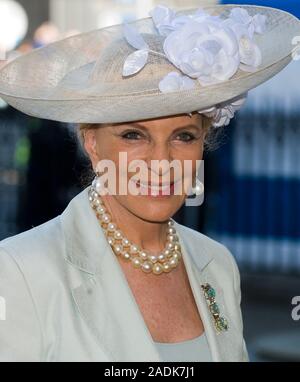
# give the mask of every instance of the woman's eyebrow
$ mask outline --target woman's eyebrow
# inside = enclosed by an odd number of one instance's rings
[[[139,124],[140,123],[132,122],[134,123],[123,124],[112,126],[113,128],[128,127],[126,128],[134,127],[138,128],[145,131],[149,130],[144,126]]]
[[[203,127],[196,124],[187,124],[189,125],[185,125],[178,127],[172,131],[172,134],[176,133],[183,130],[190,128],[196,129],[198,131],[202,129],[202,128]],[[128,123],[126,126],[125,124],[123,125],[122,126],[130,128],[130,127],[134,127],[144,131],[145,132],[149,132],[149,128],[147,128],[141,124],[137,123],[139,122],[134,122],[132,123]],[[113,126],[116,128],[120,127],[120,125],[118,126]]]
[[[195,124],[188,124],[190,125],[186,125],[176,128],[173,132],[173,133],[176,132],[189,128],[193,128],[197,130],[201,130],[202,128],[203,127]]]
[[[144,126],[136,122],[134,122],[127,125],[130,126],[131,126],[139,128],[145,131],[149,130]]]
[[[202,128],[198,125],[194,124],[191,124],[187,125],[181,126],[175,129],[174,132],[184,129],[189,128],[194,128],[198,129]],[[147,130],[150,128],[147,128],[144,126],[140,124],[135,122],[136,123],[132,123],[128,124],[128,126],[132,126],[134,127],[141,128],[143,130]]]

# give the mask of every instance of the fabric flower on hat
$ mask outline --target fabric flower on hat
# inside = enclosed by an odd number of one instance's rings
[[[219,16],[212,16],[200,9],[195,12],[195,14],[187,15],[177,16],[175,12],[166,6],[158,5],[149,13],[152,18],[155,25],[161,36],[166,36],[172,32],[179,29],[192,20],[199,22],[206,20],[220,20]]]
[[[234,8],[226,20],[218,16],[212,16],[200,9],[193,14],[177,16],[174,11],[164,6],[158,6],[150,12],[155,26],[161,35],[166,36],[163,46],[165,57],[184,74],[195,79],[203,86],[225,81],[229,79],[240,69],[246,71],[254,71],[262,62],[261,51],[253,39],[254,33],[263,33],[266,27],[266,19],[264,15],[250,16],[246,10],[241,8]],[[147,64],[149,53],[160,54],[150,50],[148,45],[140,34],[129,25],[125,25],[124,34],[128,43],[138,50],[130,55],[124,64],[123,75],[128,76],[137,73]]]
[[[244,71],[250,72],[255,71],[257,67],[261,65],[262,60],[262,56],[261,51],[257,45],[253,40],[253,32],[255,29],[252,30],[247,23],[242,23],[233,18],[230,18],[223,21],[222,25],[231,29],[235,35],[239,45],[240,63],[240,69]],[[258,30],[262,30],[262,27]]]
[[[195,83],[192,79],[177,72],[171,72],[160,82],[159,87],[160,91],[164,93],[172,92],[182,90],[189,90],[194,88],[195,87]]]
[[[176,67],[181,73],[173,71],[160,80],[158,87],[163,94],[178,91],[195,89],[197,83],[204,87],[230,80],[239,70],[250,72],[256,71],[262,62],[262,53],[254,38],[255,33],[262,34],[266,29],[266,16],[259,14],[252,16],[246,10],[239,7],[233,8],[226,19],[219,16],[213,16],[201,9],[189,15],[178,15],[172,10],[165,6],[157,6],[150,12],[154,25],[161,36],[165,37],[163,44],[163,53],[151,50],[139,32],[130,26],[125,26],[124,33],[127,42],[137,50],[128,56],[123,67],[123,76],[129,76],[138,73],[147,63],[149,54],[155,54],[164,57]],[[235,112],[240,109],[246,99],[246,94],[225,103],[214,106],[198,113],[205,114],[213,119],[213,126],[218,127],[224,125],[228,125]]]
[[[235,36],[231,29],[224,27],[218,23],[210,20],[199,22],[192,20],[181,28],[169,34],[165,40],[163,48],[168,59],[185,74],[198,80],[203,86],[227,80],[235,74],[240,64],[239,47]]]
[[[199,114],[203,114],[213,120],[212,125],[215,127],[227,126],[230,122],[230,121],[234,116],[236,111],[240,110],[244,104],[247,98],[247,93],[240,96],[236,97],[228,102],[225,102],[204,110],[198,111]]]
[[[265,32],[266,28],[266,20],[267,20],[266,16],[259,14],[258,14],[254,16],[250,16],[246,9],[245,9],[239,7],[232,9],[229,18],[235,22],[244,26],[247,27],[250,37],[253,38],[254,33],[256,33],[261,34]]]

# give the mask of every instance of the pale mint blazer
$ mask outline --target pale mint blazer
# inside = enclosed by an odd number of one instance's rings
[[[105,237],[88,200],[88,187],[72,199],[62,214],[47,222],[22,233],[0,241],[0,302],[5,301],[6,315],[0,321],[0,361],[160,361],[160,356],[121,268]],[[213,361],[249,361],[243,334],[243,326],[240,305],[241,297],[239,272],[232,254],[221,244],[204,235],[175,222],[183,252],[183,259],[197,306],[203,322]],[[218,334],[201,287],[206,281],[216,289],[216,300],[224,317],[228,320],[229,330]]]

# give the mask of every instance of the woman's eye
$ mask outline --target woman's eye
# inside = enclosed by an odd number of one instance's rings
[[[181,133],[175,138],[182,141],[187,142],[191,141],[195,139],[195,136],[193,134],[185,132]]]
[[[132,140],[137,140],[141,138],[142,136],[139,132],[135,131],[129,131],[131,132],[127,132],[123,134],[122,133],[122,138]]]

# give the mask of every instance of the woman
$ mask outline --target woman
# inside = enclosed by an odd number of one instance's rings
[[[151,18],[123,28],[118,26],[63,40],[17,60],[3,69],[0,78],[1,95],[14,106],[32,115],[68,122],[79,122],[81,142],[90,159],[95,175],[94,181],[72,200],[61,215],[39,226],[0,242],[0,293],[6,309],[6,319],[0,322],[0,361],[248,361],[240,307],[241,297],[239,272],[233,256],[223,245],[174,221],[172,217],[185,201],[191,187],[196,196],[202,194],[201,184],[197,178],[197,161],[201,160],[204,145],[210,131],[227,124],[244,102],[246,92],[277,73],[292,60],[286,45],[287,39],[300,29],[298,19],[281,11],[266,8],[219,6],[180,15],[160,5],[152,11]],[[188,176],[168,166],[173,160],[182,168],[185,162],[192,165]],[[264,52],[271,36],[277,40],[277,52]],[[139,174],[134,164],[137,160],[146,166]],[[163,161],[163,167],[152,167],[153,161]],[[114,170],[104,177],[104,166]],[[34,85],[29,92],[25,85],[32,80]],[[31,70],[33,61],[37,65],[34,75]],[[157,181],[150,181],[152,175]]]

